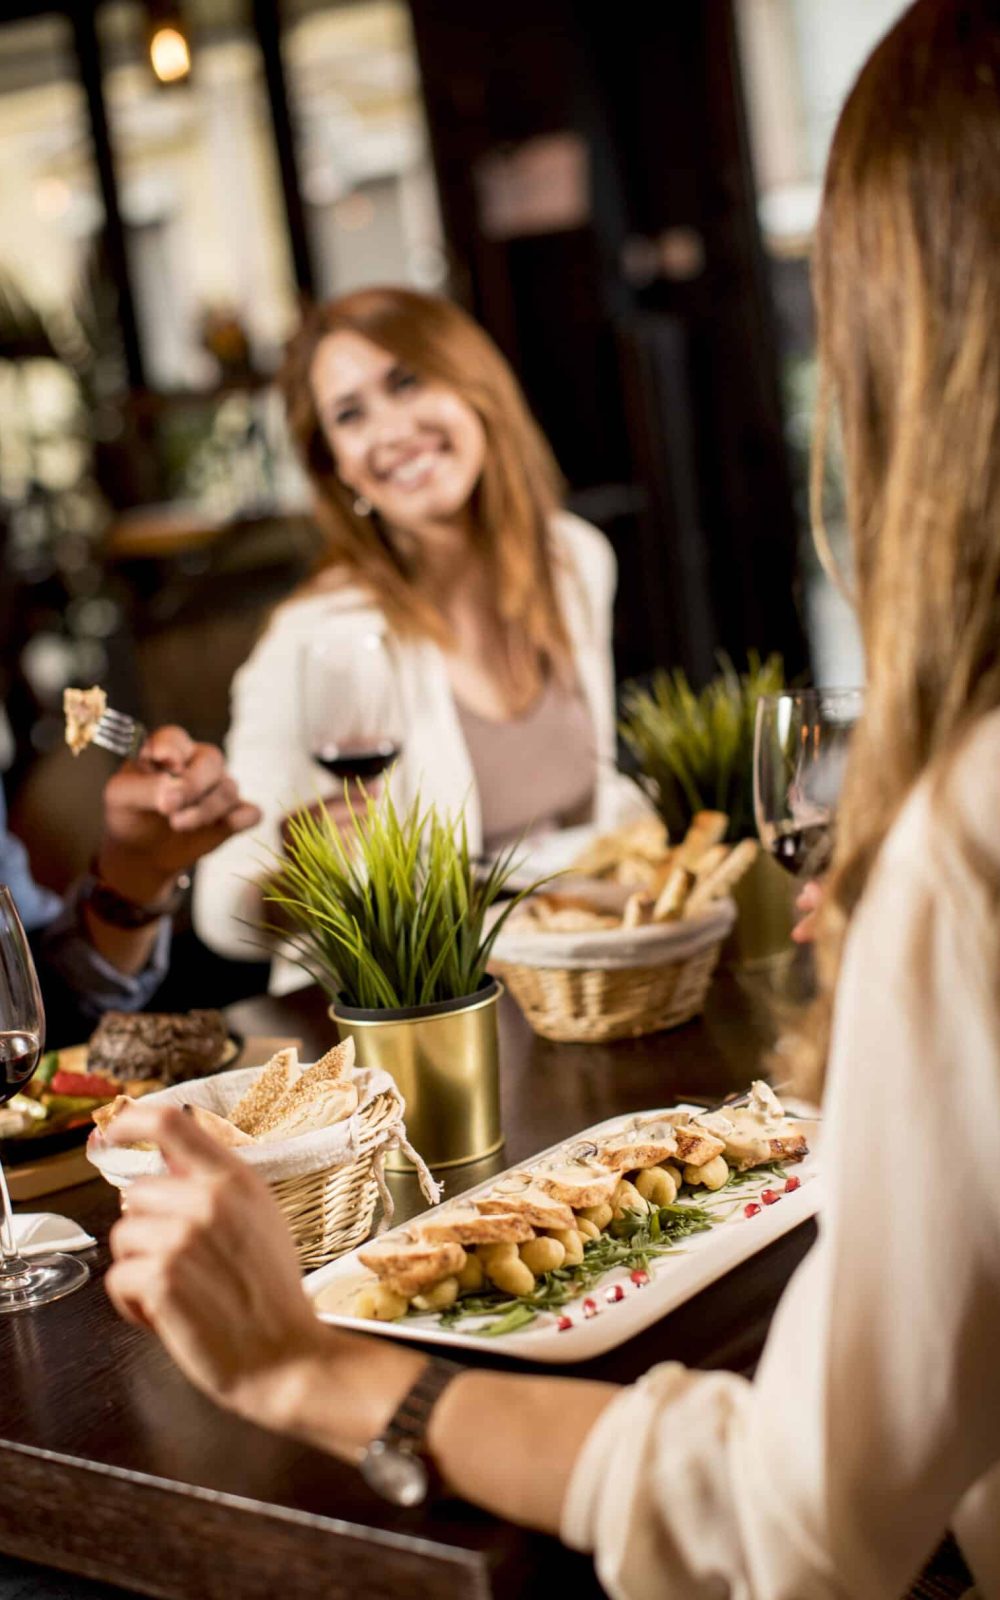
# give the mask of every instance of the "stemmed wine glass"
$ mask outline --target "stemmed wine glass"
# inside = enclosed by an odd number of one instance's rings
[[[817,878],[826,870],[832,855],[834,817],[843,779],[850,738],[863,707],[863,690],[834,688],[791,691],[761,696],[757,706],[754,751],[754,803],[756,823],[763,846],[783,868],[799,878]]]
[[[387,633],[369,618],[337,618],[336,637],[317,636],[305,649],[302,665],[302,712],[306,744],[312,758],[338,779],[369,780],[378,776],[399,757],[404,739],[396,654]]]
[[[28,942],[9,889],[0,884],[0,1105],[21,1090],[37,1068],[44,1040],[45,1020],[40,990]],[[15,1243],[10,1199],[1,1164],[0,1169],[0,1314],[28,1309],[62,1297],[83,1285],[90,1275],[87,1265],[69,1256],[57,1253],[27,1261],[18,1254]]]

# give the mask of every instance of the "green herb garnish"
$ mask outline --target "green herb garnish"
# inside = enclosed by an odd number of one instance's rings
[[[450,1329],[463,1320],[493,1316],[497,1319],[476,1330],[477,1336],[496,1337],[525,1328],[536,1319],[539,1312],[556,1310],[589,1291],[604,1276],[615,1269],[648,1269],[650,1260],[673,1252],[682,1239],[709,1229],[717,1222],[700,1205],[690,1204],[653,1208],[647,1213],[627,1212],[613,1223],[611,1231],[585,1243],[583,1262],[575,1266],[564,1266],[542,1276],[529,1296],[511,1296],[499,1290],[463,1296],[437,1318],[441,1327]],[[427,1315],[410,1311],[409,1316]]]

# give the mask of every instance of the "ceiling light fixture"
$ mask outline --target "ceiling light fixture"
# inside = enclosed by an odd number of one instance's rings
[[[191,69],[191,50],[181,9],[175,0],[147,0],[149,19],[148,33],[150,62],[156,78],[165,86],[183,82],[189,77]]]

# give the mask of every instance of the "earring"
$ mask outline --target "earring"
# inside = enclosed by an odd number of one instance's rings
[[[353,502],[353,509],[356,515],[362,517],[366,517],[370,515],[373,509],[372,503],[365,496],[357,495]]]

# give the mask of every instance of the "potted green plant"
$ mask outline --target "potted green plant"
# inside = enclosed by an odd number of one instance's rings
[[[301,811],[289,822],[285,847],[264,898],[280,910],[280,933],[298,963],[326,990],[340,1034],[354,1037],[359,1065],[387,1069],[404,1095],[409,1139],[431,1167],[450,1166],[486,1157],[501,1147],[496,1005],[503,988],[487,971],[488,958],[506,917],[523,896],[514,895],[491,917],[513,871],[516,846],[480,872],[470,853],[464,819],[457,825],[417,800],[402,814],[387,791],[378,801],[368,796],[351,811],[351,824],[340,830],[323,808]]]
[[[739,673],[727,656],[720,657],[720,673],[699,691],[694,690],[682,670],[656,672],[647,686],[631,685],[624,691],[620,732],[635,764],[634,778],[657,809],[673,841],[682,838],[694,814],[703,808],[729,814],[729,842],[756,835],[753,806],[753,754],[756,707],[759,696],[778,692],[785,686],[782,658],[775,653],[764,660],[751,651],[746,671]],[[792,882],[763,853],[733,891],[740,914],[733,938],[733,954],[744,963],[767,958],[787,950],[792,917]]]

